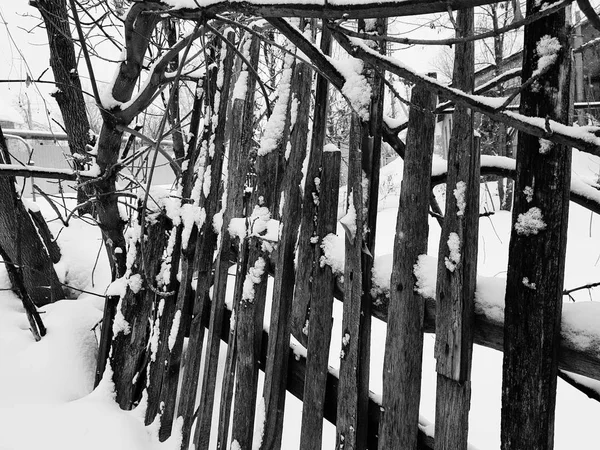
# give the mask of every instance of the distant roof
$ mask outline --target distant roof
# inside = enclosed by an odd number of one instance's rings
[[[6,98],[0,97],[0,121],[19,123],[19,124],[23,123],[23,119],[20,113],[13,107],[8,103]]]

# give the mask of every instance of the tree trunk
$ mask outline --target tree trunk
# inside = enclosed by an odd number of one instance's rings
[[[518,133],[517,174],[510,245],[505,304],[504,355],[502,398],[501,449],[506,450],[552,450],[554,443],[554,424],[558,354],[567,233],[572,151],[569,147],[549,143],[524,133]],[[562,10],[524,28],[523,80],[527,80],[537,68],[541,47],[552,54],[555,47],[557,58],[547,73],[539,79],[540,89],[528,89],[521,93],[520,113],[528,116],[543,117],[567,124],[570,97],[570,62],[569,31],[566,25],[565,11]],[[527,16],[548,6],[549,2],[527,0]]]
[[[90,159],[86,152],[86,145],[95,143],[91,132],[77,66],[77,60],[67,11],[66,0],[38,0],[36,5],[44,21],[48,38],[50,57],[50,64],[56,84],[56,91],[52,95],[57,102],[62,115],[70,151],[73,156],[73,165],[76,170],[83,170]],[[93,195],[90,185],[78,188],[77,193],[78,204],[83,203]],[[79,214],[91,213],[94,207],[90,204],[79,209]]]

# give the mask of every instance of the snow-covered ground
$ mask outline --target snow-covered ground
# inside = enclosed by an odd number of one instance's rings
[[[96,333],[103,303],[102,294],[109,283],[109,271],[97,228],[74,217],[69,227],[63,228],[59,221],[51,221],[50,225],[62,248],[63,258],[58,268],[66,284],[86,291],[76,300],[65,300],[43,308],[42,316],[49,333],[38,343],[34,342],[19,301],[8,289],[9,284],[4,268],[0,266],[0,399],[0,450],[59,449],[176,449],[178,444],[176,438],[161,444],[156,440],[155,427],[144,427],[140,408],[131,412],[120,411],[114,400],[108,375],[99,388],[92,392],[96,347]],[[474,357],[469,441],[479,450],[499,449],[499,438],[502,353],[476,346]],[[600,404],[559,380],[556,421],[556,449],[595,448],[600,436],[596,423],[600,410]],[[600,280],[597,263],[600,256],[600,218],[572,203],[570,219],[565,288],[570,288]],[[479,275],[501,279],[505,276],[511,216],[506,212],[497,212],[492,217],[480,219]],[[402,163],[398,160],[382,171],[384,186],[378,220],[376,256],[381,265],[380,274],[386,274],[392,259],[389,253],[393,245]],[[425,335],[421,412],[423,418],[432,421],[435,415],[435,395],[436,377],[433,355],[434,335]],[[371,391],[381,393],[381,375],[385,337],[385,324],[375,319],[372,337]],[[298,449],[301,403],[288,395],[283,449]],[[329,364],[335,370],[339,364],[341,303],[335,301],[333,339]],[[430,220],[429,254],[436,258],[440,229],[435,220]],[[576,173],[592,177],[597,167],[582,157],[576,160]],[[599,288],[573,293],[578,302],[600,301]],[[323,448],[335,448],[334,426],[325,425]],[[57,215],[40,199],[40,208],[50,221]],[[482,188],[482,204],[491,210],[490,197]],[[494,186],[490,184],[491,197],[496,200]]]

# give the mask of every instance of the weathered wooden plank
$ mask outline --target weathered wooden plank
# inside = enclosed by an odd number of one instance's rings
[[[353,113],[350,127],[349,148],[347,214],[341,219],[346,233],[345,239],[344,302],[342,325],[342,343],[340,357],[340,380],[338,396],[338,418],[336,434],[336,444],[338,448],[361,449],[366,448],[366,418],[368,401],[369,361],[365,361],[361,351],[364,347],[362,340],[366,337],[370,346],[369,333],[365,336],[362,329],[370,315],[370,310],[364,311],[363,298],[363,265],[364,227],[365,217],[363,193],[363,153],[360,145],[365,142],[362,124],[357,115]],[[365,432],[358,433],[361,428],[365,428]],[[367,321],[370,329],[370,320]]]
[[[242,449],[252,447],[253,438],[255,411],[258,383],[258,364],[261,346],[268,273],[270,254],[273,250],[272,243],[266,242],[258,235],[265,232],[256,229],[264,219],[259,218],[266,213],[271,217],[277,214],[279,198],[279,188],[283,175],[282,170],[289,129],[289,96],[282,112],[285,118],[284,126],[274,148],[262,142],[254,164],[254,170],[256,182],[252,196],[252,202],[254,209],[249,225],[250,240],[249,244],[248,267],[243,295],[236,318],[237,350],[237,373],[232,431],[232,441],[238,443]],[[293,70],[293,58],[284,58],[282,77]],[[249,282],[253,284],[253,292],[249,294],[247,286]],[[287,84],[282,80],[284,89]]]
[[[438,312],[436,324],[435,356],[437,360],[436,369],[438,375],[436,397],[436,450],[467,450],[468,414],[470,407],[470,379],[473,341],[474,297],[476,285],[478,240],[480,176],[480,151],[473,135],[473,112],[463,106],[457,106],[453,118],[453,128],[449,146],[447,191],[444,221],[439,245],[436,295]],[[455,45],[454,82],[457,88],[471,93],[474,88],[474,42]],[[456,20],[458,37],[472,35],[474,27],[474,13],[472,9],[459,11]]]
[[[288,359],[284,356],[289,346],[290,334],[290,314],[294,292],[295,270],[294,265],[296,241],[300,222],[299,212],[301,201],[300,185],[302,174],[301,168],[305,159],[308,131],[308,122],[310,107],[309,103],[301,100],[310,96],[312,81],[312,71],[307,64],[300,63],[295,66],[292,81],[291,101],[297,103],[297,114],[293,125],[290,130],[290,154],[283,181],[283,204],[281,222],[281,233],[277,250],[270,325],[271,343],[268,349],[269,355],[268,360],[272,362],[267,365],[263,393],[263,403],[271,405],[269,410],[274,409],[266,420],[263,447],[271,441],[274,446],[280,441],[285,397],[281,390],[281,384],[285,385]]]
[[[116,329],[113,329],[113,337],[110,355],[110,363],[112,368],[116,368],[113,375],[117,402],[122,409],[129,410],[139,401],[145,380],[146,360],[146,352],[148,341],[148,323],[155,295],[146,285],[146,288],[135,293],[128,287],[125,295],[119,302],[117,308],[117,315],[120,311],[122,319]],[[136,259],[132,269],[132,277],[140,276],[147,284],[147,276],[152,281],[160,266],[160,260],[166,243],[165,230],[170,222],[161,214],[157,221],[147,225],[146,232],[149,239],[143,249],[143,256],[138,242],[131,242],[137,249]]]
[[[182,237],[184,225],[180,223],[177,228],[178,240],[181,244],[179,251],[179,266],[181,274],[179,286],[175,300],[175,315],[179,314],[179,325],[175,324],[176,332],[175,339],[168,356],[167,369],[163,379],[163,386],[161,392],[161,401],[164,405],[159,433],[165,438],[169,433],[171,428],[176,406],[176,394],[178,389],[181,366],[184,336],[189,328],[193,295],[192,284],[198,227],[194,223],[189,231],[189,237],[185,243]],[[192,111],[190,127],[190,133],[192,137],[189,142],[186,157],[187,167],[182,176],[182,188],[181,195],[183,199],[190,199],[197,170],[196,164],[200,153],[197,143],[197,139],[202,110],[202,96],[195,96]]]
[[[325,252],[320,245],[315,253],[313,278],[310,294],[311,315],[308,324],[307,369],[304,388],[302,421],[300,439],[300,448],[313,449],[321,449],[326,376],[328,371],[328,362],[331,336],[334,280],[331,266],[319,262]],[[324,244],[324,239],[336,232],[341,151],[324,151],[322,158],[322,169],[318,186],[318,201],[316,230],[319,243]]]
[[[248,173],[248,157],[252,144],[254,128],[254,101],[257,79],[253,76],[246,76],[245,94],[243,98],[234,98],[232,109],[232,137],[230,141],[230,151],[232,155],[237,155],[229,164],[244,164],[243,172]],[[229,332],[230,338],[226,358],[226,366],[221,397],[219,428],[217,439],[217,448],[221,449],[227,447],[231,410],[231,405],[235,388],[235,374],[237,362],[237,332],[234,325]],[[233,300],[234,313],[237,317],[242,296],[243,282],[247,271],[248,259],[248,241],[243,239],[238,248],[236,281]],[[260,47],[258,37],[251,38],[247,37],[250,41],[246,57],[255,68],[258,62]],[[244,197],[242,211],[242,216],[246,216],[249,198]],[[242,63],[242,71],[250,72]],[[246,182],[246,175],[242,180]]]
[[[216,265],[210,314],[209,332],[207,338],[206,353],[195,437],[196,449],[201,450],[207,450],[210,442],[216,379],[220,346],[220,339],[222,319],[225,306],[225,298],[229,263],[228,259],[231,240],[227,228],[230,219],[242,214],[242,201],[245,176],[245,153],[239,150],[238,155],[233,155],[230,147],[228,158],[228,172],[226,192],[227,200],[222,206],[222,224],[220,230],[221,243]],[[225,155],[225,131],[226,117],[229,100],[234,54],[234,50],[223,42],[220,53],[225,54],[222,69],[222,85],[216,85],[220,100],[218,114],[219,120],[216,125],[214,138],[215,154]],[[235,33],[231,30],[225,37],[232,43],[235,43]],[[214,171],[215,163],[214,157],[212,165]],[[216,189],[217,187],[211,183],[211,187]]]
[[[216,247],[217,235],[213,226],[213,218],[217,211],[221,195],[221,177],[224,149],[222,144],[214,147],[214,153],[210,153],[210,143],[212,139],[217,139],[212,127],[218,112],[222,108],[214,103],[216,95],[218,80],[218,71],[223,70],[222,63],[226,55],[221,53],[218,57],[212,54],[211,58],[219,63],[215,64],[209,74],[205,94],[207,105],[206,110],[214,114],[208,114],[201,140],[198,144],[202,150],[201,158],[206,158],[206,169],[202,174],[198,174],[199,178],[196,182],[205,185],[205,181],[210,183],[210,189],[207,194],[203,188],[200,197],[200,206],[204,209],[205,219],[199,228],[196,237],[196,247],[195,252],[196,258],[197,279],[196,288],[189,325],[189,337],[187,351],[183,364],[184,368],[181,381],[181,391],[186,393],[179,400],[177,417],[183,417],[182,434],[182,448],[186,448],[190,439],[192,422],[193,423],[201,360],[204,336],[203,317],[208,314],[207,305],[208,294],[212,280],[213,255]],[[220,127],[219,132],[222,140],[223,131]],[[210,47],[207,52],[215,52]]]
[[[509,255],[506,292],[501,425],[501,449],[552,450],[554,442],[554,421],[563,283],[567,235],[571,165],[571,151],[569,147],[550,143],[519,132],[517,154],[517,174]],[[561,11],[524,28],[523,80],[529,78],[539,67],[542,55],[540,49],[550,58],[555,55],[555,60],[538,81],[540,89],[526,89],[521,94],[520,113],[530,116],[539,116],[567,124],[570,99],[570,44],[565,12]],[[527,16],[546,7],[549,2],[528,0]]]
[[[399,448],[411,450],[416,448],[419,411],[423,341],[423,323],[425,316],[425,302],[415,291],[414,265],[418,263],[418,256],[427,253],[428,226],[428,212],[431,188],[429,170],[433,153],[435,125],[435,116],[431,112],[437,103],[435,94],[421,86],[415,86],[411,97],[410,124],[408,130],[406,151],[394,249],[394,258],[391,281],[390,301],[383,375],[382,418],[380,425],[380,449]]]
[[[313,124],[311,139],[311,147],[307,172],[304,188],[304,199],[302,205],[302,213],[298,246],[298,259],[295,284],[295,299],[292,306],[291,332],[303,345],[307,345],[306,336],[303,332],[309,313],[310,289],[316,243],[311,241],[311,237],[316,236],[316,229],[315,218],[317,205],[312,196],[318,194],[314,179],[319,177],[319,171],[321,167],[322,152],[326,131],[326,122],[328,103],[328,82],[322,75],[317,75]],[[321,51],[325,54],[329,53],[331,46],[331,35],[327,28],[324,28],[321,38]]]

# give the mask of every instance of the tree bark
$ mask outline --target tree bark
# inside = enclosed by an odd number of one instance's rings
[[[79,75],[74,43],[69,22],[66,0],[37,0],[36,5],[44,21],[48,38],[50,57],[50,64],[56,84],[56,90],[53,95],[58,105],[62,115],[70,152],[73,156],[73,165],[76,170],[84,170],[91,159],[86,152],[86,145],[93,145],[95,139],[91,132]],[[94,194],[90,185],[83,185],[77,189],[78,204],[82,204]],[[93,209],[92,203],[79,209],[79,214],[91,213]]]

